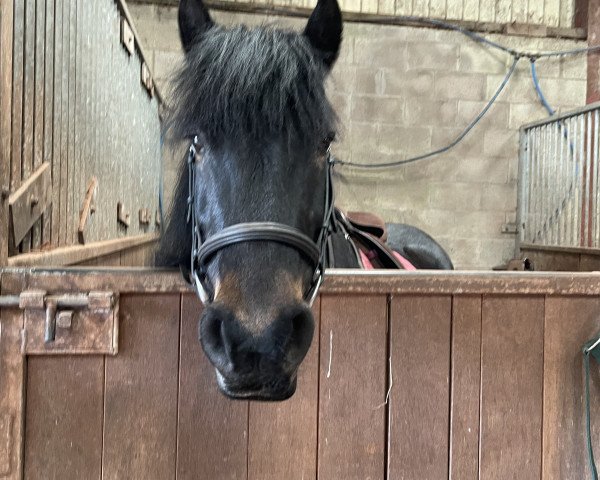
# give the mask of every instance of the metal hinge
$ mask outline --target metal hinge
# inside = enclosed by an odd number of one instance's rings
[[[84,294],[49,294],[40,290],[27,290],[18,295],[0,296],[0,307],[14,307],[22,309],[24,313],[24,325],[22,333],[22,353],[27,355],[36,354],[116,354],[118,347],[118,294],[108,291],[94,291]]]

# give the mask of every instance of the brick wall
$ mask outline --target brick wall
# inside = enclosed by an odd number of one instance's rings
[[[392,161],[446,146],[480,110],[499,84],[510,63],[510,58],[476,44],[457,33],[431,29],[350,23],[345,25],[343,48],[330,80],[330,96],[342,121],[342,130],[334,151],[337,156],[356,162]],[[413,224],[429,232],[448,250],[458,268],[489,268],[513,257],[515,235],[501,233],[502,224],[515,221],[519,125],[545,116],[532,87],[528,62],[524,59],[508,86],[488,115],[455,149],[441,156],[398,169],[383,171],[361,171],[338,167],[337,188],[338,204],[349,209],[362,209],[379,213],[387,220]],[[159,86],[167,90],[169,73],[181,55],[174,8],[132,4],[131,10],[143,43],[150,53],[153,71]],[[586,92],[586,58],[578,57],[564,60],[540,60],[538,67],[541,84],[550,103],[562,110],[584,105]],[[583,42],[556,39],[517,37],[493,35],[492,39],[510,46],[531,50],[551,50],[582,46]],[[250,25],[272,23],[300,29],[305,20],[214,12],[213,17],[222,24],[244,23]],[[165,176],[167,189],[174,177],[174,166],[170,166]]]

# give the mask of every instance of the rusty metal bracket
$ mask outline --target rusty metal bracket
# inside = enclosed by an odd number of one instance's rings
[[[143,208],[139,210],[139,221],[140,225],[144,225],[146,226],[150,224],[151,216],[149,209],[145,208]]]
[[[123,202],[118,202],[117,207],[117,221],[126,227],[129,227],[130,223],[130,214],[126,212],[125,206]]]
[[[122,17],[121,20],[121,29],[120,34],[121,42],[129,54],[129,55],[133,55],[135,52],[135,39],[133,31],[126,18]]]
[[[24,311],[24,327],[22,333],[22,353],[27,355],[40,354],[116,354],[118,349],[118,294],[108,291],[94,291],[84,294],[48,294],[44,291],[36,290],[27,290],[18,295],[0,297],[0,304],[4,307],[18,307]]]
[[[50,162],[44,162],[15,192],[11,193],[8,200],[12,225],[13,237],[15,245],[18,245],[46,209],[52,202],[52,194],[51,183],[52,185]]]
[[[141,66],[141,82],[146,89],[151,98],[154,94],[154,84],[149,68],[144,61]]]
[[[95,212],[95,200],[98,183],[97,179],[94,175],[91,179],[88,185],[80,214],[78,229],[78,239],[80,244],[85,244],[85,238],[84,233],[88,218]]]

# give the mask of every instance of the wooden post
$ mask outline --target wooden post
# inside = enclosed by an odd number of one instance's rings
[[[13,0],[0,0],[0,113],[0,161],[0,266],[6,265],[8,253],[9,224],[8,219],[8,199],[10,171],[11,145],[11,124],[12,98],[12,62],[13,40]]]
[[[600,52],[593,52],[588,54],[587,79],[587,104],[600,101]],[[587,7],[587,41],[588,45],[596,45],[600,44],[600,0],[589,0]],[[581,14],[576,14],[576,21],[583,21],[581,18],[585,9],[581,8]]]
[[[24,396],[25,358],[21,352],[21,334],[23,327],[23,315],[21,309],[5,308],[0,313],[0,327],[2,331],[0,338],[0,480],[21,480],[23,469],[24,413]],[[5,273],[1,274],[1,294],[18,294],[23,288],[24,276],[17,274],[15,275]]]

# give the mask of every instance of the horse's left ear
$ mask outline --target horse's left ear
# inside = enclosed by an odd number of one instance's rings
[[[178,14],[179,32],[184,49],[187,53],[191,48],[199,34],[203,33],[213,25],[213,22],[206,7],[201,0],[180,0]]]
[[[304,31],[304,34],[308,39],[313,47],[322,58],[327,67],[330,68],[337,58],[342,38],[342,18],[340,9],[337,0],[319,0],[309,19]]]

